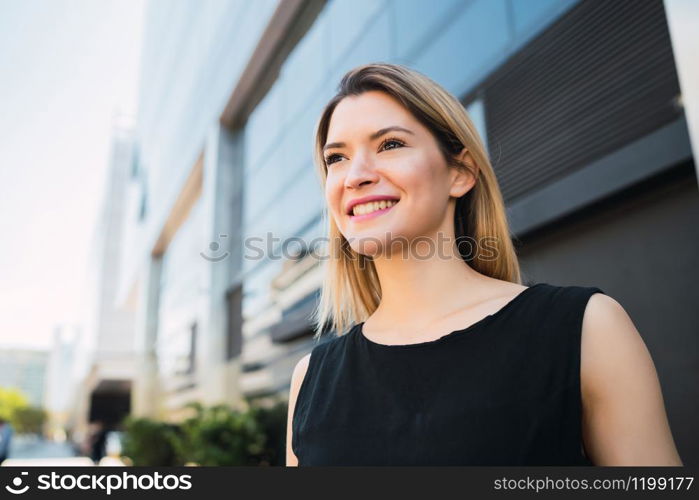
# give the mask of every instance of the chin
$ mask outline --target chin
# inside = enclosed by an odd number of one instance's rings
[[[388,248],[392,246],[394,251],[400,252],[407,245],[410,240],[409,236],[403,232],[388,228],[386,229],[374,229],[363,232],[357,232],[351,235],[348,239],[353,250],[368,257],[373,257],[382,253]]]
[[[380,238],[369,236],[354,236],[349,240],[351,248],[357,253],[364,255],[368,257],[373,257],[379,254],[385,246],[385,242]]]

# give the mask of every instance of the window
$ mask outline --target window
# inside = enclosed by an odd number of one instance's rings
[[[242,350],[242,283],[230,291],[227,295],[227,305],[228,313],[226,359],[229,360],[237,357],[241,354]]]
[[[488,144],[484,102],[482,98],[478,97],[465,106],[468,114],[472,120],[480,136],[483,143],[487,149]]]
[[[197,339],[198,323],[195,321],[190,328],[190,346],[188,354],[188,365],[186,371],[187,374],[193,374],[195,370],[196,366],[196,345]]]

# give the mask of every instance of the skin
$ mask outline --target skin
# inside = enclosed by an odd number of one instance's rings
[[[381,285],[382,299],[377,309],[364,323],[363,332],[368,339],[381,344],[407,344],[430,341],[474,323],[500,309],[527,287],[488,277],[474,270],[462,259],[454,245],[454,221],[455,200],[473,188],[476,179],[468,170],[448,167],[432,133],[396,100],[381,91],[369,91],[357,96],[346,97],[337,105],[330,122],[326,144],[341,143],[325,151],[328,170],[325,193],[328,208],[340,231],[356,251],[373,257]],[[585,452],[596,465],[682,465],[670,431],[656,370],[643,340],[621,305],[608,295],[596,294],[589,299],[583,319],[581,347],[581,388],[583,408],[583,435]],[[352,199],[375,194],[396,196],[401,199],[390,211],[371,219],[354,222],[346,212],[347,203]],[[295,466],[299,463],[292,449],[292,418],[298,392],[309,364],[310,352],[298,362],[292,373],[287,424],[287,466]],[[416,245],[416,252],[397,252],[393,237],[415,242],[418,237],[435,241],[446,240],[439,255],[428,255],[426,246]],[[468,150],[463,149],[458,158],[473,169],[477,168]],[[373,139],[369,135],[395,125],[411,132],[394,130]]]
[[[586,454],[596,466],[679,466],[683,465],[675,445],[666,414],[661,388],[653,361],[645,343],[625,309],[612,297],[598,293],[591,296],[583,318],[581,349],[581,388],[583,404],[583,438]]]

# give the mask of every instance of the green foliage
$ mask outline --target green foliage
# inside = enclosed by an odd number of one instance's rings
[[[21,390],[14,388],[6,388],[0,387],[0,418],[9,421],[18,434],[32,433],[41,434],[44,423],[46,419],[46,412],[41,408],[30,405],[27,397]]]
[[[14,388],[6,388],[0,387],[0,418],[10,421],[14,424],[13,420],[14,414],[17,409],[29,407],[29,403],[25,394],[19,390]]]
[[[288,406],[286,401],[280,401],[270,408],[252,406],[250,410],[254,419],[258,422],[265,436],[265,441],[261,453],[254,458],[259,465],[264,465],[281,466],[285,465],[286,435],[287,414]]]
[[[177,460],[174,444],[178,437],[179,430],[177,426],[145,418],[127,417],[124,422],[124,437],[122,445],[122,454],[131,458],[134,466],[168,466],[181,465]]]
[[[265,437],[261,428],[251,412],[240,412],[223,405],[217,405],[206,408],[197,402],[187,405],[197,413],[182,423],[181,427],[182,431],[181,437],[175,445],[182,462],[192,461],[204,466],[245,465],[254,465],[253,457],[257,456],[262,452],[265,441]]]
[[[125,428],[122,454],[130,458],[134,465],[165,466],[193,463],[204,466],[265,465],[284,465],[286,414],[286,403],[282,402],[271,408],[259,408],[249,405],[246,411],[235,410],[225,405],[206,407],[196,402],[188,405],[194,414],[180,424],[168,424],[149,419],[128,417],[125,421]]]
[[[23,434],[28,433],[41,434],[43,431],[43,426],[46,420],[46,412],[41,408],[30,406],[25,407],[16,408],[13,415],[12,422],[17,433]]]

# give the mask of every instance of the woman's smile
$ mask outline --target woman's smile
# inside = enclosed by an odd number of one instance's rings
[[[352,212],[349,215],[351,221],[358,222],[377,217],[386,213],[392,209],[398,202],[397,200],[382,200],[380,201],[375,201],[356,205],[352,208]]]

